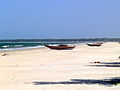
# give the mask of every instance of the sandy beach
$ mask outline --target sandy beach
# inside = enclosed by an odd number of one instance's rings
[[[85,44],[77,44],[76,48],[72,50],[51,50],[48,48],[42,48],[26,50],[6,51],[1,51],[0,53],[0,90],[120,90],[120,84],[117,85],[108,83],[111,81],[118,80],[120,81],[120,58],[119,60],[120,52],[120,44],[117,42],[106,42],[108,43],[104,43],[101,47],[92,47],[88,46]],[[3,56],[2,55],[1,57],[2,53],[6,53],[9,55]],[[96,61],[101,63],[93,63],[96,62]]]

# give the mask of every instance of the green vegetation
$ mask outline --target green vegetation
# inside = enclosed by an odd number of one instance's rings
[[[119,85],[120,83],[116,83],[115,86]]]
[[[120,42],[120,38],[84,38],[80,39],[1,39],[0,42],[71,42],[71,41],[76,42],[80,42],[87,41],[85,42],[90,41],[99,41],[108,42],[106,41],[115,42]]]

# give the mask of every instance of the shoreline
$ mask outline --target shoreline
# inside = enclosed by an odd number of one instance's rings
[[[23,50],[34,49],[41,48],[45,48],[45,46],[43,45],[38,45],[34,46],[30,46],[24,47],[12,48],[2,48],[1,47],[0,52],[3,51],[10,51],[19,50]],[[85,44],[83,43],[72,43],[74,44],[70,43],[68,44],[67,42],[67,45],[72,45],[76,44],[74,45],[79,44]],[[55,43],[55,44],[50,43],[51,46],[51,44],[54,45],[59,45],[60,43],[59,44]],[[62,43],[61,42],[61,44],[62,44]]]
[[[45,46],[44,45],[38,45],[38,46],[18,47],[18,48],[3,48],[3,49],[1,47],[0,52],[4,52],[4,51],[19,51],[20,50],[21,51],[21,50],[29,50],[30,49],[31,50],[31,49],[39,49],[39,48],[45,48]],[[83,45],[89,43],[89,42],[82,42],[82,43],[69,43],[69,44],[67,43],[68,45],[77,45],[78,47],[79,45]],[[56,45],[56,44],[53,44],[53,45]],[[103,42],[106,43],[106,42]],[[115,43],[115,42],[112,42]],[[8,42],[7,42],[8,43]],[[16,43],[16,42],[15,43]],[[25,43],[25,42],[24,42]],[[51,43],[52,44],[52,43]]]

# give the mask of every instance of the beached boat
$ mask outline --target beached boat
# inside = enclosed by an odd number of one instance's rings
[[[77,46],[73,46],[63,45],[54,46],[46,45],[45,46],[51,49],[58,50],[71,50]]]
[[[104,43],[89,43],[86,45],[91,46],[100,46]]]

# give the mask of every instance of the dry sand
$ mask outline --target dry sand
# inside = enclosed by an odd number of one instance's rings
[[[118,78],[119,81],[120,79],[120,59],[118,58],[120,55],[120,44],[108,42],[109,43],[105,43],[100,47],[90,47],[84,44],[79,44],[75,49],[71,50],[60,50],[62,51],[56,50],[51,50],[47,48],[32,49],[28,50],[10,51],[4,51],[9,55],[3,56],[1,56],[2,53],[5,53],[0,51],[0,90],[102,90],[120,90],[120,85],[104,85],[104,79]],[[95,61],[99,61],[102,63],[92,63]]]

